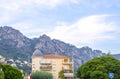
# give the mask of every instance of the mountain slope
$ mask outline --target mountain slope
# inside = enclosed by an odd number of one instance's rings
[[[27,60],[29,55],[30,57],[36,48],[37,48],[43,53],[41,54],[50,53],[57,53],[61,55],[69,56],[71,58],[75,61],[75,68],[77,69],[80,65],[93,58],[96,57],[106,55],[99,50],[93,50],[92,48],[86,47],[78,48],[73,45],[67,44],[61,41],[54,39],[52,39],[46,35],[43,35],[38,38],[30,39],[25,36],[17,30],[7,26],[3,26],[5,27],[0,27],[0,54],[6,57],[8,57],[16,59],[20,58],[24,60]]]
[[[0,54],[6,57],[18,58],[19,57],[24,58],[24,56],[26,56],[30,54],[31,52],[31,47],[30,49],[31,43],[31,39],[30,39],[26,37],[21,33],[19,31],[7,26],[3,26],[5,27],[0,27]]]
[[[101,52],[103,51],[97,50],[92,50],[92,49],[88,47],[76,48],[75,46],[68,44],[65,43],[61,41],[55,39],[51,39],[51,38],[45,35],[40,36],[39,38],[33,39],[34,43],[35,50],[36,48],[39,49],[43,54],[48,53],[57,53],[61,55],[68,56],[75,61],[75,69],[77,69],[80,65],[93,58],[96,57],[105,55],[105,54]]]

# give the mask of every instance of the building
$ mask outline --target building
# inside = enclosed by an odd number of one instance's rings
[[[56,54],[50,53],[42,55],[42,53],[38,50],[40,49],[36,49],[32,56],[32,71],[46,71],[52,73],[54,79],[61,79],[59,77],[59,73],[62,69],[64,71],[64,75],[65,79],[73,79],[74,77],[74,66],[73,68],[74,64],[73,66],[73,61],[71,61],[69,57],[65,56],[63,56]]]
[[[0,61],[1,63],[5,63],[5,58],[4,57],[0,55]]]

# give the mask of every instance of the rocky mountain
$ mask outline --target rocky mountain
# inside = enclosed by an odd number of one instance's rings
[[[48,53],[58,53],[58,54],[71,57],[71,60],[72,58],[75,62],[75,69],[76,69],[82,64],[91,59],[96,57],[105,55],[106,54],[101,52],[103,51],[97,50],[92,50],[92,48],[86,47],[78,48],[73,45],[68,44],[61,41],[60,40],[52,39],[49,37],[45,35],[40,36],[39,38],[33,39],[34,43],[35,50],[36,48],[39,49],[43,54]]]
[[[59,40],[53,39],[52,39],[46,35],[43,35],[38,38],[34,38],[32,39],[28,38],[22,34],[22,33],[17,30],[7,26],[3,26],[5,27],[0,27],[0,55],[2,55],[6,57],[9,57],[15,59],[22,58],[20,59],[27,60],[29,55],[30,56],[31,56],[35,49],[39,49],[42,53],[42,54],[49,53],[57,53],[61,55],[68,56],[75,61],[75,68],[77,69],[80,65],[93,58],[96,57],[105,55],[106,54],[101,52],[103,51],[97,50],[93,50],[92,48],[86,47],[78,48],[73,45],[69,44],[66,43]]]
[[[1,39],[0,40],[4,40],[4,41],[8,40],[11,41],[6,43],[9,45],[16,46],[18,48],[22,47],[26,45],[29,46],[30,41],[31,40],[26,37],[21,33],[17,30],[14,29],[10,27],[4,26],[5,27],[0,27],[0,37]]]
[[[20,58],[24,58],[30,54],[31,54],[31,47],[30,49],[31,43],[31,39],[30,39],[26,37],[21,33],[19,31],[7,26],[3,26],[5,27],[0,27],[0,54],[6,57],[9,57],[16,58],[16,59],[20,57]]]

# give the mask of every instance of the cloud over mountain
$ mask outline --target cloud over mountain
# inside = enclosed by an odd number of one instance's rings
[[[68,25],[70,24],[63,24],[54,28],[55,29],[51,32],[48,32],[48,35],[54,38],[62,40],[66,42],[80,46],[81,44],[86,45],[95,44],[93,43],[99,42],[104,40],[113,39],[114,39],[114,36],[110,34],[110,32],[114,32],[116,31],[116,27],[115,27],[114,23],[110,22],[112,23],[107,23],[106,20],[109,16],[110,15],[92,15],[94,16],[89,16],[81,18],[76,22],[72,24]]]

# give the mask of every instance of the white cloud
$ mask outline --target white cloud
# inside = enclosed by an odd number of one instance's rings
[[[1,3],[0,8],[3,9],[10,11],[18,11],[19,7],[20,6],[16,3],[14,2],[12,3]]]
[[[43,6],[47,6],[47,8],[54,8],[59,5],[61,4],[65,4],[68,3],[66,4],[71,3],[78,3],[80,1],[78,0],[28,0],[31,2],[36,4],[40,6],[42,5]]]
[[[27,16],[29,15],[33,15],[31,14],[35,11],[37,11],[37,9],[41,9],[45,8],[48,9],[52,9],[58,6],[59,5],[71,3],[77,3],[78,0],[73,1],[75,0],[1,0],[0,3],[0,11],[1,9],[0,15],[1,19],[0,17],[0,24],[3,25],[7,24],[7,22],[12,22],[17,19],[21,19],[21,17]]]
[[[42,28],[37,25],[36,24],[31,22],[31,21],[28,20],[28,21],[23,22],[15,23],[11,25],[9,26],[11,26],[16,29],[17,29],[22,33],[24,33],[22,34],[30,38],[38,37],[42,34],[46,34],[44,33],[49,31],[47,30],[51,30],[49,29]]]
[[[116,30],[115,26],[114,28],[114,23],[108,23],[105,21],[107,16],[109,15],[92,15],[94,16],[90,16],[79,19],[78,21],[73,24],[69,25],[63,25],[55,27],[53,31],[51,32],[46,33],[51,37],[57,39],[59,39],[66,42],[73,44],[77,46],[79,46],[83,44],[84,45],[92,45],[97,42],[104,41],[102,40],[114,39],[114,36],[113,36],[109,34],[108,33],[108,32],[112,32]]]
[[[18,1],[14,0],[8,1],[10,0],[1,0],[0,3],[0,9],[2,6],[2,8],[11,10],[14,9],[12,10],[17,10],[21,8],[25,9],[23,8],[28,7],[28,9],[31,5],[32,7],[39,6],[44,6],[45,7],[46,5],[47,8],[51,8],[49,7],[54,8],[57,6],[63,4],[64,4],[68,3],[66,4],[71,3],[77,3],[80,1],[78,0],[20,0]]]

